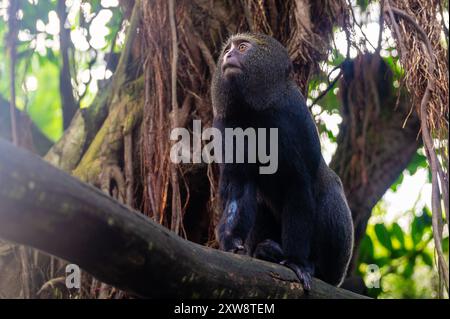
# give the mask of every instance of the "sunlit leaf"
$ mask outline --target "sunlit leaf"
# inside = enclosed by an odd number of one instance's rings
[[[369,264],[373,263],[374,259],[373,257],[374,253],[374,248],[373,243],[370,237],[370,236],[365,235],[367,236],[364,236],[361,242],[359,252],[359,256],[360,262]]]
[[[425,226],[431,226],[432,224],[432,217],[431,219],[432,214],[430,210],[427,206],[424,206],[422,210],[422,214],[421,217]]]
[[[422,211],[422,215],[418,216],[415,216],[415,217],[412,223],[412,236],[413,242],[416,246],[422,239],[426,228],[430,228],[431,226],[431,213],[430,213],[428,208],[425,206]]]
[[[401,173],[398,177],[396,181],[390,186],[390,189],[395,192],[396,192],[398,187],[402,184],[404,177],[403,173]]]
[[[412,275],[414,271],[415,263],[415,258],[411,258],[408,262],[403,272],[403,276],[407,278],[410,278]]]
[[[426,157],[424,155],[417,153],[416,153],[411,161],[406,168],[411,175],[415,174],[416,173],[418,168],[423,167],[421,168],[425,168],[428,166]]]
[[[62,118],[61,105],[59,91],[59,68],[52,63],[48,62],[41,64],[41,67],[33,75],[37,77],[38,85],[36,92],[30,92],[29,96],[28,113],[35,124],[42,130],[44,134],[52,140],[55,141],[62,135]]]
[[[402,247],[406,246],[405,245],[405,243],[404,234],[402,228],[396,223],[393,223],[391,232],[394,237],[400,242]]]
[[[376,224],[374,229],[376,234],[377,238],[382,245],[389,250],[392,250],[392,244],[389,232],[388,231],[384,224],[382,224],[378,223],[380,224]]]
[[[403,249],[394,249],[391,251],[390,258],[393,259],[400,258],[404,256],[407,252],[407,250],[406,250],[402,248]]]
[[[377,258],[374,262],[377,266],[382,267],[388,265],[392,262],[392,258],[390,257],[379,257],[381,258]]]
[[[357,0],[357,5],[360,7],[361,11],[365,11],[367,8],[370,2],[369,0]]]
[[[449,252],[449,237],[447,237],[443,239],[442,242],[442,247],[444,252],[447,253]]]
[[[333,90],[338,86],[337,82],[327,93],[318,103],[321,106],[326,110],[331,113],[332,111],[339,110],[341,104],[336,94],[334,94]]]
[[[433,260],[431,256],[427,253],[424,252],[420,255],[424,263],[430,267],[433,267]]]
[[[414,245],[416,245],[422,240],[423,234],[424,226],[420,218],[416,217],[415,217],[412,224],[412,237]]]

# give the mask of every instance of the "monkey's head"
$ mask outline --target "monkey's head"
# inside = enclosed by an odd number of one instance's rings
[[[266,107],[270,98],[271,92],[279,92],[279,88],[286,85],[289,81],[292,68],[292,63],[285,48],[276,40],[268,35],[243,33],[231,36],[224,45],[218,61],[212,84],[212,99],[215,116],[219,115],[231,105],[235,104],[236,100],[240,100],[255,109]]]

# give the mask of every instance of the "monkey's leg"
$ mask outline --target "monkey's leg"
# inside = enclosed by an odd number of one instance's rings
[[[278,243],[270,239],[266,239],[257,245],[253,254],[254,257],[260,259],[275,263],[279,263],[286,259],[285,258],[285,257],[281,247]]]
[[[286,259],[280,263],[292,269],[297,275],[305,290],[308,291],[311,289],[312,277],[314,270],[314,266],[311,260],[311,246],[313,242],[312,236],[313,232],[314,222],[313,218],[314,214],[314,202],[310,187],[298,187],[290,186],[285,198],[285,203],[282,214],[282,246]]]
[[[344,279],[352,252],[353,242],[353,228],[352,223],[351,214],[342,191],[338,185],[334,186],[330,183],[327,188],[328,192],[319,197],[317,205],[317,219],[315,231],[315,241],[314,246],[316,265],[316,276],[327,283],[338,286]]]
[[[254,223],[256,212],[256,196],[255,187],[252,183],[242,184],[237,182],[227,183],[225,194],[221,197],[225,205],[221,219],[218,226],[218,236],[220,248],[222,250],[245,254],[246,250],[244,244]]]
[[[264,259],[257,256],[255,256],[255,250],[264,240],[270,239],[275,242],[281,242],[280,233],[281,225],[277,221],[269,207],[263,202],[258,202],[256,215],[253,226],[250,233],[245,243],[249,255],[253,256],[257,258]],[[260,252],[265,253],[261,249]]]

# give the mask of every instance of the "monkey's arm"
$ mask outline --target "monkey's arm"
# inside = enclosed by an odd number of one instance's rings
[[[220,248],[226,251],[246,253],[244,246],[246,240],[254,223],[256,212],[256,191],[254,183],[241,176],[236,176],[235,171],[224,165],[221,176],[220,185],[220,190],[222,201],[223,212],[218,227],[218,236]]]
[[[313,232],[315,207],[311,190],[308,186],[304,187],[297,185],[293,185],[286,194],[286,199],[282,213],[282,234],[281,238],[283,251],[286,259],[282,263],[296,272],[297,275],[304,286],[305,290],[311,290],[312,277],[314,273],[314,266],[311,257],[311,247],[313,243]]]

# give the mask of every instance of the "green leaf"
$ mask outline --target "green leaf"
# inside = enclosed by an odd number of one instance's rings
[[[422,210],[422,214],[420,216],[416,216],[413,221],[412,224],[411,234],[412,236],[413,242],[416,246],[421,241],[425,232],[427,232],[431,231],[432,220],[431,219],[431,213],[428,207],[424,206]]]
[[[424,231],[425,226],[421,218],[416,216],[413,221],[411,231],[411,233],[414,245],[417,245],[422,239]]]
[[[334,66],[341,65],[339,64],[343,63],[346,57],[342,54],[341,54],[339,50],[333,49],[332,51],[331,60],[331,64]]]
[[[405,73],[403,69],[399,63],[397,63],[398,61],[398,57],[394,57],[390,56],[382,59],[388,64],[388,65],[393,73],[393,80],[397,80],[398,81],[402,79]]]
[[[396,192],[398,187],[398,186],[402,184],[404,178],[404,174],[402,173],[401,173],[395,182],[391,185],[390,189],[394,192]]]
[[[33,70],[34,77],[36,76],[38,84],[37,90],[29,93],[28,114],[33,121],[43,132],[43,133],[53,141],[56,141],[62,134],[62,119],[61,104],[59,90],[59,68],[49,61],[41,61],[41,62],[38,70]]]
[[[405,246],[405,244],[404,233],[402,229],[398,224],[399,223],[394,223],[392,226],[391,234],[401,243],[401,247],[404,248]]]
[[[415,257],[411,259],[410,259],[407,264],[404,270],[403,271],[403,276],[406,278],[410,278],[412,275],[414,271],[415,263]]]
[[[391,252],[390,259],[394,259],[402,257],[405,255],[406,251],[405,249],[393,249]]]
[[[442,240],[442,244],[443,252],[448,253],[449,251],[449,237],[447,237]]]
[[[338,84],[334,84],[334,85],[327,93],[318,103],[321,106],[327,111],[331,113],[340,109],[340,104],[341,106],[340,100],[338,99],[336,94],[334,94],[334,90]]]
[[[369,0],[357,0],[357,5],[360,6],[362,12],[364,12],[367,8],[370,2]]]
[[[432,223],[432,217],[431,219],[432,214],[430,210],[427,206],[424,206],[422,210],[422,215],[419,217],[421,218],[423,222],[426,227],[431,227]]]
[[[373,263],[374,259],[374,248],[372,240],[371,240],[370,236],[366,235],[365,235],[362,240],[360,245],[359,252],[359,262],[361,263],[365,263],[369,264]]]
[[[411,175],[415,174],[417,172],[418,168],[425,168],[428,166],[426,156],[423,155],[416,152],[416,153],[411,161],[406,168]]]
[[[433,261],[432,257],[428,254],[424,252],[420,255],[424,263],[430,267],[433,267]]]
[[[384,224],[379,223],[377,224],[376,224],[374,228],[376,236],[381,244],[390,251],[392,250],[392,244],[389,232],[388,231]]]
[[[373,263],[380,267],[380,268],[384,266],[388,265],[392,262],[392,258],[390,257],[382,257],[375,259],[375,261]]]

